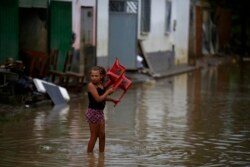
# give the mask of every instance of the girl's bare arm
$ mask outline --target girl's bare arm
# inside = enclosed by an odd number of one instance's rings
[[[113,92],[112,88],[108,89],[104,94],[100,96],[97,91],[96,87],[93,83],[89,83],[88,86],[88,92],[90,92],[96,101],[99,102],[106,100],[107,96],[111,94],[112,92],[113,94]]]

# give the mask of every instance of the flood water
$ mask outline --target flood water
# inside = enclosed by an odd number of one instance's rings
[[[113,166],[121,167],[126,166],[184,166],[250,166],[250,77],[249,72],[250,66],[240,66],[236,64],[209,68],[155,81],[134,84],[123,100],[115,109],[109,104],[105,110],[106,124],[106,149],[104,154],[98,154],[98,142],[92,155],[86,153],[89,134],[89,128],[84,116],[87,103],[86,92],[79,99],[73,99],[68,106],[61,106],[55,107],[48,105],[30,108],[26,108],[22,106],[10,107],[1,107],[1,110],[17,110],[12,114],[2,115],[0,122],[0,166],[37,167],[52,167]]]

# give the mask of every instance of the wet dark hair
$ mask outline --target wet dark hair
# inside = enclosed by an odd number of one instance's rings
[[[102,76],[101,82],[103,83],[105,81],[106,71],[104,67],[100,66],[95,66],[91,68],[89,73],[90,75],[91,71],[99,71],[101,76]]]

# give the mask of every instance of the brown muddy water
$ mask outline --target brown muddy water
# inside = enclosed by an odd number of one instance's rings
[[[136,166],[216,166],[250,166],[250,83],[249,66],[229,65],[200,70],[174,77],[134,84],[121,103],[115,109],[109,104],[105,112],[106,120],[106,150],[104,154],[98,154],[98,143],[93,154],[86,154],[89,131],[84,115],[87,103],[86,93],[77,99],[73,99],[68,106],[53,107],[49,105],[27,108],[21,106],[11,107],[2,105],[0,110],[9,110],[11,114],[1,114],[0,125],[0,167],[7,167],[17,166],[22,167],[56,167],[113,166],[118,167],[127,166],[131,167]]]

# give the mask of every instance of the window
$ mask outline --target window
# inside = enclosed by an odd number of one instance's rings
[[[127,8],[126,9],[127,13],[129,13],[134,14],[132,13],[137,14],[137,2],[131,1],[127,1]]]
[[[146,32],[150,32],[150,23],[151,7],[151,0],[141,0],[141,30],[142,34],[144,32],[148,33]]]
[[[165,20],[166,18],[165,32],[167,32],[167,33],[171,31],[171,15],[172,9],[171,10],[172,6],[172,5],[171,1],[167,0],[166,1],[166,16]]]
[[[115,12],[124,12],[125,10],[125,2],[123,1],[110,1],[110,6],[109,4],[110,8],[110,11]]]
[[[132,14],[137,14],[137,2],[135,1],[129,0],[131,1],[127,0],[121,0],[119,1],[111,0],[109,6],[110,13],[111,12],[127,13]]]

